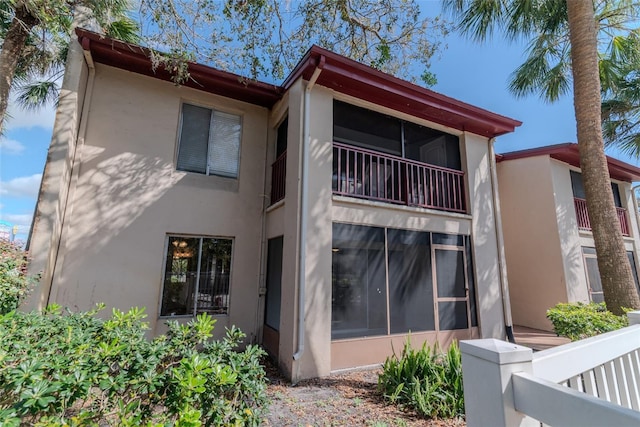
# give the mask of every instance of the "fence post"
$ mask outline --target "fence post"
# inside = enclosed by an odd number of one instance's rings
[[[514,406],[514,395],[511,374],[515,372],[523,372],[532,373],[532,350],[526,347],[494,339],[482,339],[476,340],[460,341],[462,356],[463,380],[465,400],[466,423],[468,427],[507,427],[517,426],[521,427],[540,426],[538,422],[517,411]]]
[[[632,311],[627,313],[628,318],[629,322],[629,325],[635,325],[640,324],[640,311]]]

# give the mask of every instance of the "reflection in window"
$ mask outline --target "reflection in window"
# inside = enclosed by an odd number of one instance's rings
[[[232,246],[232,240],[226,239],[174,236],[170,236],[168,240],[161,312],[161,316],[191,315],[199,313],[208,313],[212,315],[227,314],[228,311]]]
[[[588,288],[591,302],[599,303],[604,301],[604,297],[597,259],[597,254],[595,248],[591,247],[582,247],[583,257],[584,262]],[[626,251],[636,288],[640,294],[640,282],[639,280],[634,256],[632,251]]]
[[[333,224],[334,241],[332,275],[332,338],[343,338],[361,336],[382,335],[387,333],[386,308],[386,285],[384,255],[384,230],[379,228],[363,227],[341,224]]]
[[[420,331],[435,330],[433,303],[433,293],[429,233],[402,230],[388,229],[389,280],[390,306],[390,325],[391,333],[405,333],[411,331]]]
[[[370,110],[335,100],[333,107],[333,138],[335,142],[345,143],[374,151],[414,160],[425,163],[457,170],[461,170],[461,162],[459,140],[457,136],[406,121]]]
[[[332,339],[426,331],[467,329],[471,326],[477,326],[476,301],[473,286],[473,269],[471,263],[470,240],[468,236],[463,236],[333,223],[332,303]]]

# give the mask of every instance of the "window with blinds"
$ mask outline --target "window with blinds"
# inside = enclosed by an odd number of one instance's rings
[[[182,107],[182,116],[177,163],[177,170],[213,175],[219,175],[234,178],[238,176],[239,168],[239,157],[241,133],[241,117],[239,116],[185,103]]]

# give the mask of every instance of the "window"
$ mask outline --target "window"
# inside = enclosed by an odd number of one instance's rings
[[[586,199],[586,194],[581,173],[571,170],[570,172],[572,188],[574,197],[581,199]],[[622,207],[622,203],[618,184],[612,182],[611,186],[614,199],[614,203],[616,207],[620,208]]]
[[[333,133],[334,141],[389,154],[429,164],[457,170],[461,170],[461,162],[459,140],[457,136],[446,133],[342,102],[334,101],[333,119],[334,123]]]
[[[241,135],[241,117],[239,116],[185,103],[182,107],[182,115],[177,164],[177,169],[179,170],[210,175],[217,175],[234,178],[238,176],[239,164],[239,155]]]
[[[287,149],[288,141],[288,115],[277,128],[276,149],[276,158],[280,157]]]
[[[281,298],[282,267],[283,261],[283,236],[279,236],[268,240],[267,263],[266,291],[265,314],[264,324],[279,332],[280,326]]]
[[[582,250],[589,293],[591,301],[597,303],[604,302],[604,297],[597,259],[597,256],[595,248],[589,247],[583,247]],[[640,283],[633,253],[632,251],[626,251],[627,255],[636,287],[640,294]]]
[[[412,331],[434,331],[464,329],[477,326],[476,307],[469,237],[464,236],[335,223],[333,227],[332,266],[332,339],[336,339],[406,333]]]
[[[228,314],[230,282],[230,274],[232,251],[232,239],[177,236],[168,236],[161,312],[161,316],[193,315],[200,313],[207,313],[213,315]]]
[[[380,228],[340,224],[334,224],[333,230],[332,295],[332,338],[341,338],[380,335],[387,334],[386,287],[384,252],[384,229]]]

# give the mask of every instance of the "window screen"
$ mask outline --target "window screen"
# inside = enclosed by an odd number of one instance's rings
[[[382,335],[387,334],[386,285],[386,278],[384,240],[384,229],[343,224],[333,224],[332,290],[332,339]]]
[[[177,169],[192,172],[207,174],[213,174],[231,177],[238,177],[240,140],[241,136],[241,120],[240,116],[221,112],[188,104],[182,104],[182,120],[178,152]]]
[[[241,121],[240,116],[214,111],[211,129],[212,136],[209,151],[209,173],[233,177],[237,177],[238,173],[239,159],[239,152],[241,132]]]
[[[592,301],[598,303],[603,302],[604,300],[601,281],[596,257],[585,257],[584,262],[585,260],[586,271],[588,280],[590,296]]]
[[[334,141],[407,158],[425,163],[454,169],[461,170],[461,162],[459,140],[457,136],[416,124],[363,108],[354,106],[340,101],[334,101],[333,114],[334,125],[333,130]]]
[[[354,145],[399,156],[402,156],[401,125],[399,120],[370,110],[358,107],[339,101],[334,101],[334,109],[333,113],[334,127],[334,140],[338,142],[348,143]]]
[[[464,252],[461,250],[453,250],[435,249],[435,255],[436,271],[438,296],[441,298],[446,297],[454,297],[461,298],[466,296],[466,289],[464,271]]]
[[[229,301],[232,240],[226,239],[174,236],[170,236],[168,240],[161,312],[161,316],[193,315],[194,313],[227,314]]]
[[[632,251],[627,251],[627,256],[629,260],[630,265],[636,286],[637,289],[640,294],[640,284],[638,276],[638,272],[637,270],[635,261],[634,256]]]
[[[181,129],[177,165],[177,169],[190,172],[207,173],[207,157],[211,115],[211,110],[209,109],[187,104],[183,104],[182,109],[182,125]]]
[[[469,236],[441,234],[417,231],[333,223],[332,268],[332,339],[349,338],[423,331],[467,329],[478,324],[470,240]]]
[[[283,236],[268,239],[267,269],[266,288],[267,288],[265,310],[265,324],[275,330],[279,330],[280,322],[281,300],[281,286],[282,272],[283,250]]]
[[[616,207],[622,207],[622,202],[620,194],[619,187],[617,183],[611,183],[612,191],[614,199],[614,203]]]
[[[433,295],[433,284],[431,266],[431,255],[429,239],[429,233],[402,230],[388,229],[387,235],[388,243],[390,318],[390,330],[392,334],[413,331],[422,331],[435,330]]]
[[[586,194],[582,177],[581,173],[574,171],[570,171],[573,194],[576,198],[586,199]],[[611,183],[611,187],[614,200],[615,207],[622,207],[621,199],[620,194],[619,187],[617,183]]]
[[[447,330],[466,329],[468,328],[467,311],[467,306],[465,301],[446,301],[438,303],[439,319],[439,326],[440,330]]]
[[[283,154],[287,150],[288,140],[288,116],[283,121],[278,127],[277,129],[276,152],[276,158]]]

